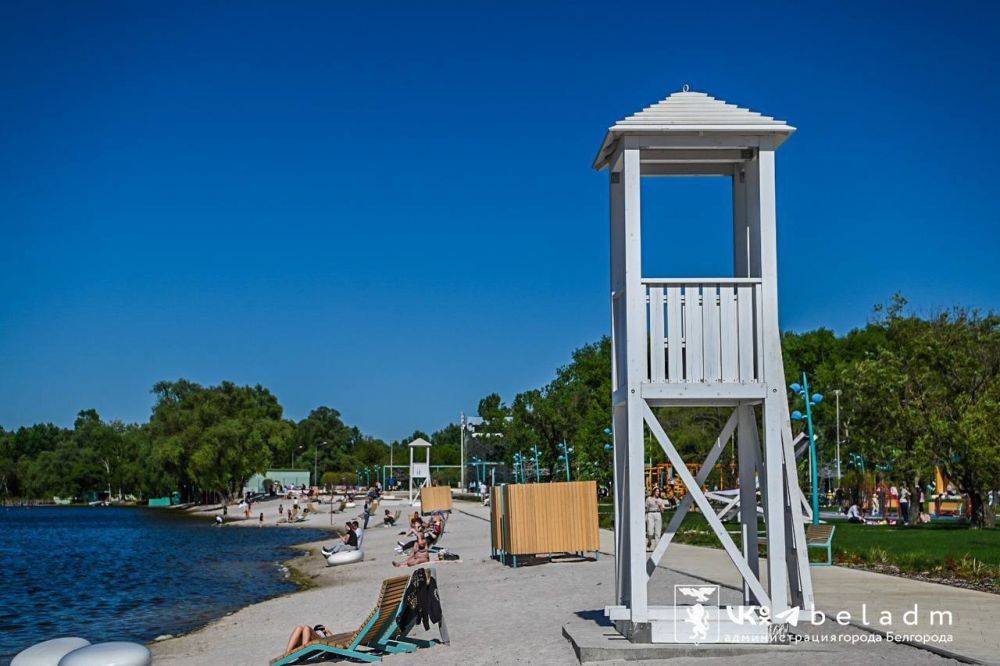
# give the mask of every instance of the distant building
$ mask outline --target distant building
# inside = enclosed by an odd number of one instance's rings
[[[310,485],[310,470],[279,469],[268,470],[265,474],[255,474],[246,482],[244,490],[250,492],[265,492],[264,480],[267,479],[284,487],[288,487],[293,485],[297,487],[306,486]]]

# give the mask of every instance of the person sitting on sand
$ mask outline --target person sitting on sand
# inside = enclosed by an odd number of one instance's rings
[[[340,552],[352,551],[357,550],[358,544],[358,536],[355,530],[353,521],[346,524],[347,532],[341,536],[341,541],[328,549],[324,548],[323,553],[328,556],[328,555]]]
[[[425,529],[423,522],[419,515],[415,514],[411,519],[410,524],[410,528],[406,534],[409,535],[413,535],[413,538],[405,541],[401,540],[397,542],[397,552],[402,552],[411,548],[415,545],[418,537],[422,536]]]
[[[442,517],[438,515],[435,515],[429,527],[425,532],[424,535],[429,545],[433,545],[438,539],[443,531],[444,526]]]
[[[303,625],[294,628],[289,639],[285,654],[289,654],[313,641],[320,640],[328,637],[332,634],[322,624],[318,624],[313,627]]]
[[[396,520],[394,516],[389,509],[386,509],[384,513],[384,525],[387,527],[391,527],[395,525]]]
[[[430,561],[427,542],[422,535],[418,535],[416,542],[410,555],[407,559],[402,562],[393,561],[393,566],[398,568],[404,566],[411,567],[420,564],[426,563]]]

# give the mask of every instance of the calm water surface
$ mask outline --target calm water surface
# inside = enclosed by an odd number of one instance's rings
[[[294,555],[289,545],[324,538],[321,530],[215,527],[208,520],[196,519],[172,510],[104,507],[53,507],[49,508],[0,508],[0,664],[7,664],[12,656],[30,644],[59,635],[78,635],[93,642],[115,640],[146,642],[159,635],[188,631],[250,603],[293,590],[294,585],[285,580],[278,563]]]

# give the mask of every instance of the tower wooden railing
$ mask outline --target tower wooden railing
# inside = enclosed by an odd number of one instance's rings
[[[761,280],[757,278],[649,278],[641,280],[647,294],[648,381],[655,383],[746,383],[762,381],[761,360]]]

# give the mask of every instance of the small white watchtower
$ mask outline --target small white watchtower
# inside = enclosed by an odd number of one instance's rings
[[[621,633],[636,642],[702,642],[782,640],[791,607],[812,608],[813,600],[786,392],[778,321],[775,186],[775,150],[796,130],[784,122],[686,89],[615,124],[608,130],[593,166],[610,174],[612,340],[616,565],[616,601],[605,610]],[[720,176],[732,181],[733,275],[722,277],[647,277],[642,268],[641,186],[643,177]],[[745,583],[743,607],[720,609],[717,596],[708,609],[709,635],[693,637],[677,631],[695,601],[674,590],[656,590],[655,597],[673,601],[672,605],[650,606],[649,581],[692,502],[698,505]],[[644,526],[644,429],[651,431],[689,491],[651,556],[646,552]],[[662,407],[732,407],[731,416],[704,460],[684,461],[652,410]],[[740,491],[740,536],[731,537],[701,487],[731,437],[737,438]],[[768,552],[766,589],[758,562],[757,492],[759,488],[766,527]],[[745,637],[754,632],[730,620],[742,612],[761,617],[760,606],[769,609],[773,622],[765,622],[755,638]],[[684,462],[703,464],[695,476]],[[669,224],[683,224],[682,220],[653,220]],[[759,410],[763,437],[757,432]]]
[[[415,498],[414,492],[416,489],[416,497],[419,498],[420,487],[429,486],[431,482],[430,469],[430,455],[431,443],[421,438],[417,438],[408,445],[410,456],[409,483],[408,502],[413,505]],[[418,450],[424,451],[424,462],[416,462],[415,455]]]

